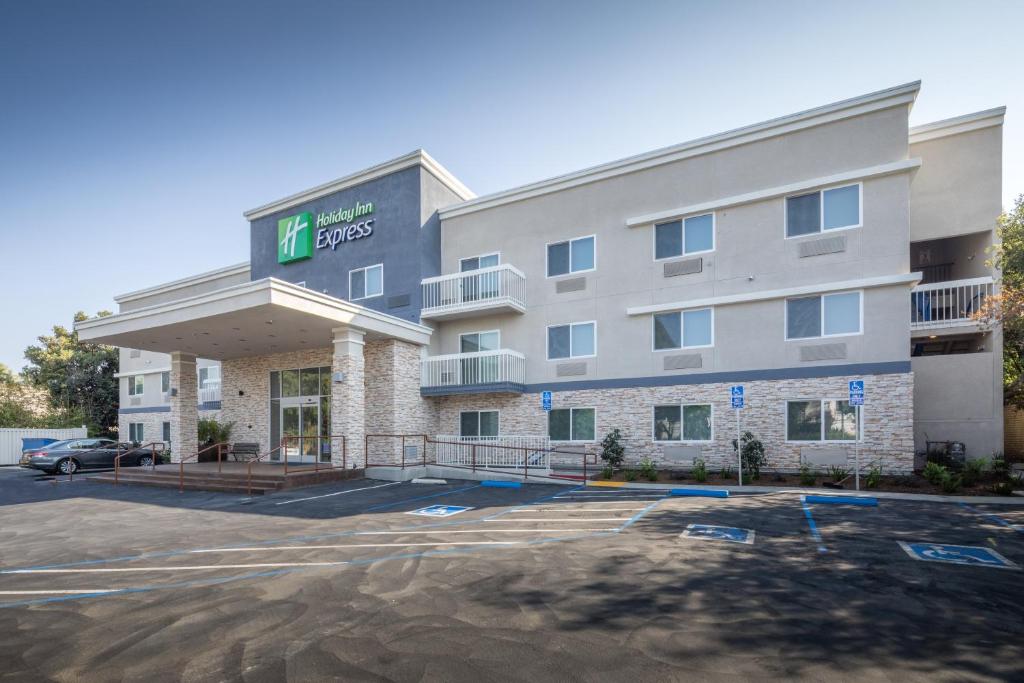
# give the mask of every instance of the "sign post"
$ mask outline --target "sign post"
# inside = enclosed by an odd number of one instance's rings
[[[551,411],[552,407],[552,391],[542,391],[541,397],[542,409],[547,412]]]
[[[849,403],[856,408],[855,445],[855,486],[856,490],[860,491],[860,443],[862,435],[861,408],[864,404],[865,392],[865,384],[863,379],[849,381]]]
[[[740,412],[744,407],[744,388],[741,384],[730,387],[731,405],[736,415],[736,443],[738,466],[738,485],[743,486],[742,471],[742,455],[741,432]]]

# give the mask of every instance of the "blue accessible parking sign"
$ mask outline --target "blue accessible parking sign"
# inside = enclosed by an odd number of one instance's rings
[[[741,385],[738,385],[730,387],[731,407],[738,410],[744,408],[744,387]]]
[[[916,560],[1009,569],[1018,569],[1018,566],[994,550],[984,547],[951,545],[927,543],[911,543],[899,542],[899,544],[910,556]]]
[[[413,511],[407,512],[409,514],[432,517],[446,517],[450,516],[473,509],[472,507],[441,505],[433,505]]]
[[[860,406],[864,405],[865,387],[864,380],[853,380],[849,382],[849,403],[853,406]]]
[[[552,408],[552,391],[543,391],[541,395],[542,401],[542,409],[545,411],[550,411]]]
[[[680,536],[684,538],[692,538],[708,540],[717,540],[747,544],[754,544],[755,530],[739,528],[698,524],[689,524],[686,529]]]

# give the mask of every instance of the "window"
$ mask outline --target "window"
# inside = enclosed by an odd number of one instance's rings
[[[714,251],[714,213],[701,215],[655,225],[655,259],[663,259],[676,257],[684,255]]]
[[[144,392],[144,375],[134,375],[128,377],[128,392],[129,396],[141,396]]]
[[[786,214],[786,237],[792,237],[818,233],[825,231],[859,227],[861,223],[861,184],[855,184],[846,186],[828,189],[786,198],[785,210]]]
[[[205,387],[212,383],[214,384],[220,382],[220,366],[211,366],[207,367],[198,368],[198,376],[200,388]]]
[[[460,271],[463,272],[481,269],[499,265],[500,257],[498,253],[490,254],[460,259]]]
[[[378,264],[373,266],[350,271],[349,275],[350,281],[349,300],[353,301],[383,295],[383,264]]]
[[[712,404],[695,404],[693,405],[675,405],[655,406],[653,416],[653,436],[655,441],[712,441]]]
[[[853,441],[859,439],[859,431],[857,423],[857,409],[845,400],[800,400],[787,402],[787,414],[786,435],[787,441]]]
[[[596,326],[594,322],[580,323],[548,327],[548,341],[547,356],[549,360],[569,358],[590,357],[596,355]]]
[[[713,345],[713,312],[711,308],[690,311],[655,314],[653,320],[654,350],[663,350],[685,348],[709,347]]]
[[[169,393],[170,389],[170,372],[162,372],[161,375],[161,391],[165,394]]]
[[[551,277],[595,269],[595,236],[589,236],[547,245],[547,276]]]
[[[496,330],[492,331],[468,333],[460,334],[460,353],[472,353],[482,351],[491,351],[498,350],[500,346],[500,332]]]
[[[497,437],[499,433],[499,411],[462,411],[460,415],[460,437],[489,438]]]
[[[165,443],[169,445],[171,441],[171,423],[166,421],[162,423],[162,439]]]
[[[549,438],[553,441],[593,441],[595,437],[595,408],[568,408],[566,409],[554,409],[548,412],[549,432]]]
[[[134,443],[142,443],[144,438],[144,423],[129,423],[129,440]]]
[[[786,300],[786,339],[795,339],[860,334],[862,330],[861,324],[862,312],[862,292],[847,292],[843,293],[795,298]]]

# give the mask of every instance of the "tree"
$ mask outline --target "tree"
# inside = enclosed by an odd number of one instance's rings
[[[46,391],[54,414],[52,420],[68,426],[85,423],[91,435],[111,434],[116,430],[119,395],[118,379],[114,377],[118,364],[118,350],[114,347],[79,341],[77,332],[56,324],[52,334],[38,337],[39,345],[29,346],[24,353],[29,362],[23,373],[27,382]],[[73,316],[76,323],[88,318],[82,311]],[[110,316],[110,311],[100,311],[98,317]]]
[[[621,467],[624,459],[625,448],[621,444],[622,433],[619,429],[615,428],[605,436],[601,443],[602,450],[600,456],[610,468],[617,469]]]
[[[988,264],[1000,272],[1000,288],[996,295],[988,298],[974,316],[981,322],[989,326],[1001,323],[1003,339],[1003,364],[1004,402],[1024,410],[1024,195],[1019,195],[1012,211],[999,217],[997,224],[998,243],[990,248],[991,258]]]

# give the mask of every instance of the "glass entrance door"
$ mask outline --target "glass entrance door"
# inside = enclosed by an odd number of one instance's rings
[[[318,456],[322,463],[331,463],[331,427],[330,423],[331,389],[331,367],[314,367],[270,372],[270,440],[272,447],[283,446],[270,456],[271,460],[279,462],[286,456],[290,463],[313,463]]]
[[[320,402],[306,399],[282,399],[280,407],[280,419],[282,442],[282,452],[290,463],[314,463],[320,450]]]

